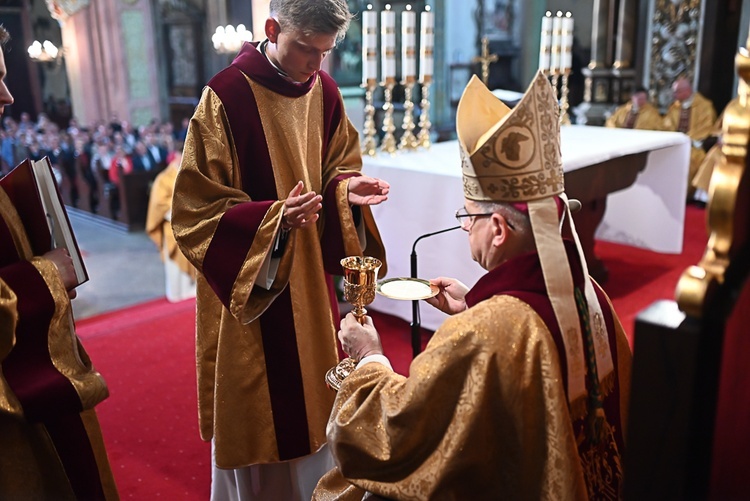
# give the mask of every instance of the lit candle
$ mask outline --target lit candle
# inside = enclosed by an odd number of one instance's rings
[[[426,6],[420,17],[421,25],[421,40],[419,74],[419,81],[425,83],[431,80],[433,74],[434,58],[433,60],[434,40],[434,25],[435,27],[434,13],[430,11],[430,7]]]
[[[416,77],[416,13],[411,10],[411,5],[407,5],[401,16],[402,24],[402,80],[406,82],[413,82]]]
[[[370,86],[377,81],[377,13],[371,9],[373,5],[369,4],[366,11],[362,12],[363,38],[362,56],[363,60],[363,85]]]
[[[569,71],[572,67],[572,57],[573,35],[574,20],[573,19],[570,12],[567,12],[565,17],[563,18],[562,31],[562,55],[561,68],[563,72]]]
[[[396,24],[395,19],[395,12],[391,10],[390,4],[387,4],[384,11],[381,12],[381,54],[382,60],[381,69],[383,81],[394,80],[396,75],[396,64],[395,51],[396,43],[395,28]]]
[[[545,72],[550,71],[550,58],[552,22],[551,12],[547,11],[546,15],[542,18],[540,50],[539,65],[539,69]]]
[[[561,64],[562,40],[562,12],[558,11],[556,16],[553,18],[552,27],[552,42],[551,53],[550,74],[557,74],[560,72]]]

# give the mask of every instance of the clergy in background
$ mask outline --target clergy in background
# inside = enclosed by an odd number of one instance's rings
[[[684,77],[680,77],[671,85],[675,101],[670,106],[664,118],[663,125],[664,130],[682,132],[688,135],[692,142],[689,172],[687,180],[688,190],[687,201],[694,201],[695,187],[692,182],[698,170],[706,155],[703,145],[704,140],[712,134],[717,116],[714,106],[712,102],[694,90],[690,81]]]
[[[165,266],[165,293],[167,298],[171,303],[194,297],[196,292],[196,271],[194,267],[187,259],[177,245],[171,225],[172,203],[175,182],[182,158],[182,144],[176,150],[169,154],[169,162],[166,168],[156,176],[150,194],[146,222],[146,232],[159,249],[162,260]]]
[[[606,121],[605,126],[616,128],[640,129],[647,130],[661,130],[663,118],[656,107],[648,101],[648,91],[643,87],[638,87],[633,92],[630,101],[618,107],[615,111]]]
[[[617,499],[623,482],[622,461],[629,390],[631,354],[623,329],[605,293],[589,278],[581,247],[561,238],[561,220],[570,217],[564,186],[559,134],[559,115],[554,89],[541,71],[512,112],[474,76],[457,106],[457,131],[461,150],[465,206],[455,213],[467,235],[472,257],[488,272],[470,289],[454,279],[433,279],[440,292],[428,302],[452,316],[444,322],[410,366],[408,377],[394,373],[382,352],[379,336],[369,316],[362,325],[350,314],[342,321],[339,336],[345,351],[360,363],[341,385],[327,429],[329,445],[338,466],[320,481],[314,499],[361,499],[365,491],[390,499]]]

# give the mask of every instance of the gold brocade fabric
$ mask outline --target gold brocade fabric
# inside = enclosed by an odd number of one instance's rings
[[[712,133],[717,116],[715,109],[711,101],[700,94],[697,91],[694,95],[692,105],[690,108],[690,117],[689,128],[686,133],[692,141],[702,141],[708,137]],[[705,152],[702,148],[693,146],[691,149],[690,164],[687,182],[688,186],[688,197],[692,198],[691,194],[694,190],[694,186],[691,184],[706,156]],[[677,131],[680,123],[681,103],[678,101],[673,103],[668,110],[664,118],[663,125],[664,130],[673,131]]]
[[[597,488],[596,492],[617,491],[620,477],[592,467],[605,461],[618,463],[611,457],[613,442],[607,441],[608,450],[599,457],[580,457],[564,389],[556,346],[542,319],[525,303],[510,296],[495,296],[448,320],[437,330],[424,352],[413,360],[408,379],[377,363],[368,363],[348,376],[338,393],[328,428],[329,445],[341,472],[332,471],[319,483],[314,500],[354,499],[365,490],[389,499],[406,500],[450,499],[492,500],[503,499],[566,500],[588,498],[587,488]],[[625,336],[616,320],[618,345],[623,361],[618,355],[618,369],[627,366],[621,381],[629,381],[630,354]],[[627,408],[628,382],[619,387],[623,414]],[[341,480],[341,473],[360,490],[354,490]],[[584,452],[596,456],[597,449]]]
[[[47,332],[49,355],[55,367],[75,388],[84,410],[81,416],[95,455],[106,498],[110,500],[119,499],[106,454],[94,407],[108,396],[107,386],[100,374],[94,369],[73,328],[70,299],[54,263],[41,257],[33,257],[27,237],[16,212],[4,191],[0,189],[0,215],[8,226],[13,237],[11,242],[0,242],[0,246],[14,246],[21,259],[29,260],[49,288],[55,307]],[[0,499],[74,499],[68,480],[52,443],[43,425],[26,423],[21,405],[0,371],[0,459]],[[0,279],[0,367],[12,350],[16,340],[16,327],[22,313],[18,309],[21,291],[12,291],[8,285]],[[36,304],[32,298],[25,298],[27,308]],[[42,313],[30,310],[27,315],[36,317]]]
[[[717,116],[715,109],[711,101],[696,92],[694,95],[692,105],[690,108],[690,126],[686,134],[693,140],[701,141],[710,135],[713,129]],[[672,103],[664,117],[663,126],[664,130],[673,131],[678,130],[681,107],[681,103],[679,101]]]
[[[197,331],[196,344],[200,433],[204,440],[214,439],[216,464],[223,469],[279,461],[260,319],[267,308],[286,287],[290,289],[292,309],[287,313],[293,319],[299,356],[311,450],[315,451],[326,441],[325,430],[334,395],[324,384],[325,372],[338,362],[335,329],[329,302],[320,239],[327,217],[323,213],[316,226],[290,231],[271,289],[255,285],[256,278],[273,245],[280,227],[284,199],[299,180],[304,182],[306,191],[324,192],[329,183],[339,174],[359,171],[361,167],[358,134],[344,115],[328,146],[326,158],[321,159],[323,132],[323,96],[320,81],[308,94],[298,97],[286,97],[247,79],[248,90],[254,93],[273,168],[277,197],[265,215],[234,281],[229,309],[225,308],[202,273],[204,260],[222,216],[234,206],[252,201],[242,189],[243,182],[235,148],[235,138],[230,128],[223,104],[213,89],[206,87],[189,126],[181,168],[176,180],[172,224],[179,247],[198,270],[197,291]],[[338,197],[338,209],[344,234],[344,249],[360,256],[362,252],[346,198]],[[372,216],[368,208],[362,208],[365,226],[372,229]],[[371,231],[367,239],[367,247],[380,243],[376,233]]]
[[[178,266],[180,270],[194,278],[196,274],[195,269],[183,254],[177,245],[169,218],[171,218],[171,210],[174,185],[179,168],[179,162],[172,162],[160,173],[155,178],[150,195],[145,229],[148,235],[160,251],[165,248],[170,259]],[[163,252],[159,254],[163,257]]]
[[[661,130],[663,126],[663,120],[656,107],[647,102],[637,113],[633,129],[652,130]],[[629,102],[617,108],[615,112],[607,119],[605,125],[608,127],[621,128],[625,128],[632,109],[632,103]]]

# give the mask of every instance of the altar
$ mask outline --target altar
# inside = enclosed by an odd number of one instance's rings
[[[581,220],[579,233],[589,261],[596,261],[593,251],[593,237],[664,253],[680,253],[682,248],[690,143],[689,137],[681,133],[634,130],[572,125],[561,127],[561,149],[568,197],[581,199],[584,207],[573,221]],[[383,179],[391,184],[389,201],[372,208],[387,252],[388,277],[410,277],[410,258],[415,240],[424,234],[458,226],[454,213],[464,205],[461,177],[459,147],[456,140],[434,144],[430,149],[389,155],[385,153],[363,158],[365,174]],[[426,279],[442,276],[457,278],[471,287],[485,271],[471,257],[466,233],[458,229],[421,240],[416,244],[417,276]],[[393,300],[378,296],[370,308],[411,321],[411,302]],[[443,322],[445,315],[427,304],[420,304],[422,327],[434,330]],[[586,233],[590,233],[590,243],[584,242]]]

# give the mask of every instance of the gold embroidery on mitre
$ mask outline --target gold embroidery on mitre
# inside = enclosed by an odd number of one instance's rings
[[[563,193],[564,185],[559,139],[558,106],[554,92],[547,78],[540,71],[534,79],[521,100],[512,111],[504,105],[497,106],[500,101],[474,76],[468,84],[461,99],[457,113],[457,130],[461,149],[465,196],[470,199],[503,202],[529,201]]]

